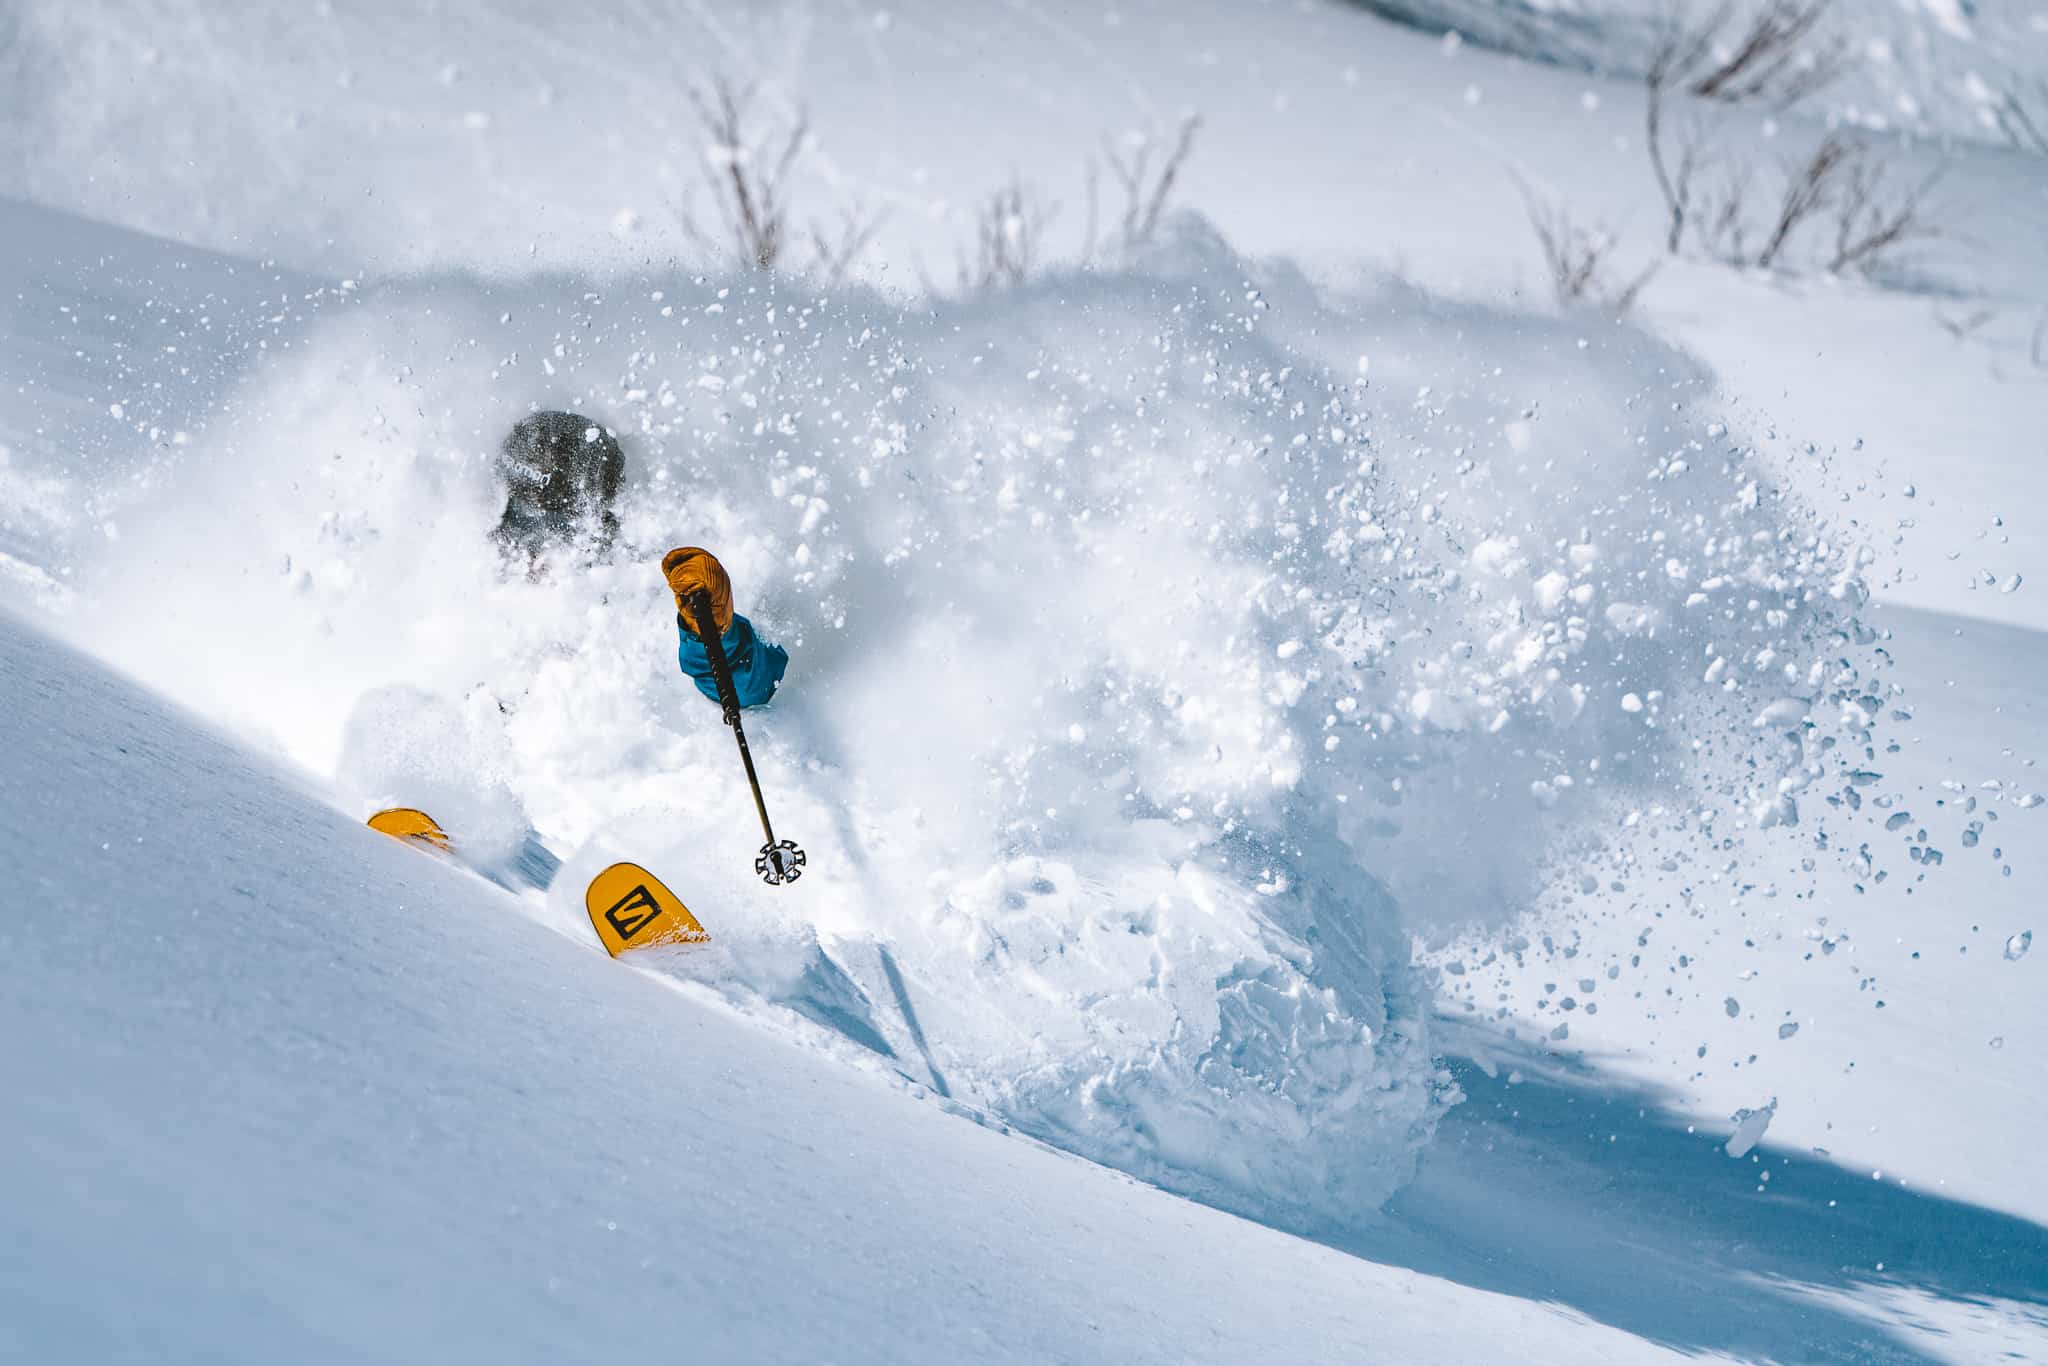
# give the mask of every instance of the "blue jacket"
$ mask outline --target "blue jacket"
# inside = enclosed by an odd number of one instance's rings
[[[741,706],[756,707],[770,700],[787,667],[788,653],[778,645],[759,640],[747,618],[736,614],[722,637],[722,644]],[[678,614],[680,667],[704,696],[715,702],[720,701],[709,656],[695,633],[685,626]]]

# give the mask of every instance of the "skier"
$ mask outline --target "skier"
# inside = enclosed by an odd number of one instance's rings
[[[540,578],[548,550],[587,543],[598,558],[608,554],[619,527],[612,506],[619,489],[625,462],[619,443],[607,429],[580,414],[547,409],[528,415],[515,425],[501,446],[496,470],[508,489],[504,511],[493,536],[509,560],[524,556],[530,576]]]
[[[759,639],[749,621],[734,611],[731,581],[723,567],[711,553],[698,547],[682,547],[669,551],[662,561],[663,574],[676,598],[680,667],[704,696],[715,702],[720,700],[715,670],[701,638],[693,602],[701,597],[720,633],[720,641],[740,708],[758,706],[770,700],[789,663],[787,652],[779,646]]]

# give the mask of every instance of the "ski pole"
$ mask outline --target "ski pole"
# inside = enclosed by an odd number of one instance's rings
[[[709,657],[725,723],[732,727],[766,840],[754,863],[757,873],[771,885],[780,885],[800,878],[807,856],[792,840],[776,840],[741,721],[738,694],[722,645],[708,593],[700,591],[691,596],[691,611],[696,623],[695,630]]]

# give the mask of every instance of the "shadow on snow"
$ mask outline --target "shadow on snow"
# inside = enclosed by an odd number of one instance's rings
[[[2031,1222],[1843,1168],[1824,1158],[1765,1146],[1732,1160],[1716,1135],[1688,1132],[1662,1093],[1490,1036],[1483,1053],[1501,1062],[1495,1077],[1464,1057],[1447,1060],[1469,1099],[1447,1115],[1414,1183],[1395,1196],[1375,1225],[1324,1239],[1359,1255],[1520,1298],[1559,1303],[1588,1317],[1674,1348],[1784,1361],[1918,1362],[1932,1359],[1886,1324],[1831,1306],[1802,1290],[1851,1295],[1883,1286],[1979,1305],[1990,1297],[2048,1308],[2048,1230]]]

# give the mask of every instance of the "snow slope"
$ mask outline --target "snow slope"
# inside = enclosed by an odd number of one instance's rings
[[[2036,1008],[2044,965],[2040,954],[2006,952],[2038,923],[2039,757],[2048,747],[2048,707],[2034,681],[2048,665],[2048,641],[2035,633],[1903,611],[1879,612],[1915,731],[1878,765],[1901,795],[1870,844],[1871,870],[1849,889],[1807,867],[1809,841],[1755,844],[1733,876],[1664,878],[1645,868],[1626,894],[1588,900],[1531,918],[1512,953],[1493,934],[1453,946],[1437,959],[1459,970],[1443,980],[1445,1007],[1467,1017],[1510,1021],[1538,1039],[1567,1021],[1571,1043],[1609,1075],[1674,1089],[1688,1097],[1680,1112],[1709,1132],[1728,1133],[1728,1116],[1772,1106],[1767,1137],[1787,1150],[1826,1155],[1866,1178],[1935,1191],[2048,1223],[2048,1194],[2035,1178],[2036,1063],[2048,1045],[2048,1019]]]
[[[2041,1228],[1861,1179],[1826,1163],[1775,1155],[1772,1199],[1750,1195],[1717,1146],[1658,1117],[1658,1101],[1514,1052],[1516,1086],[1464,1069],[1473,1093],[1385,1224],[1337,1251],[1242,1222],[945,1112],[668,979],[608,961],[530,923],[505,893],[367,832],[288,776],[11,617],[0,618],[0,682],[6,690],[0,868],[12,905],[0,928],[0,1086],[25,1101],[0,1113],[0,1353],[34,1361],[216,1360],[251,1350],[298,1361],[747,1359],[752,1360],[1223,1360],[1280,1353],[1323,1359],[1453,1362],[1545,1355],[1577,1361],[2026,1359],[2048,1340],[2035,1274],[2047,1253]]]
[[[1554,876],[1552,843],[1621,816],[1688,861],[1776,824],[1876,833],[1875,813],[1823,814],[1866,747],[1895,725],[1862,697],[1888,689],[1843,529],[1780,487],[1747,438],[1729,431],[1691,363],[1631,331],[1584,344],[1570,323],[1433,301],[1396,283],[1338,292],[1236,256],[1193,219],[1130,271],[1071,277],[926,314],[859,292],[782,294],[728,279],[441,280],[294,298],[308,322],[254,362],[209,424],[146,480],[96,488],[124,532],[75,562],[73,634],[152,684],[335,778],[349,809],[423,802],[474,844],[516,840],[528,820],[566,852],[597,838],[691,871],[683,890],[749,946],[721,981],[774,999],[823,955],[847,976],[864,1040],[907,979],[935,1070],[958,1095],[1073,1151],[1285,1226],[1348,1226],[1404,1181],[1451,1089],[1429,1056],[1426,995],[1408,964],[1407,935],[1502,922]],[[810,843],[814,871],[786,896],[762,898],[736,855],[755,840],[728,742],[672,672],[672,610],[653,564],[671,542],[717,542],[763,626],[796,653],[791,695],[752,728],[783,827]],[[490,433],[534,396],[604,413],[633,453],[620,563],[508,580],[488,549]]]
[[[674,1360],[836,1361],[1305,1359],[1468,1361],[1539,1349],[1585,1360],[1656,1360],[1651,1345],[1555,1309],[1372,1263],[1239,1221],[957,1117],[528,922],[498,890],[362,829],[292,779],[10,616],[0,618],[1,879],[10,903],[0,923],[0,1086],[11,1098],[0,1125],[0,1356],[19,1361],[447,1361]]]
[[[2006,143],[2020,126],[1999,116],[2011,99],[2038,121],[2048,92],[2039,79],[2048,61],[2048,16],[2024,0],[1841,0],[1818,31],[1822,44],[1839,42],[1847,66],[1839,79],[1807,103],[1831,118],[1868,127]],[[1599,72],[1636,75],[1645,69],[1668,7],[1647,0],[1355,0],[1364,7],[1435,34],[1451,32],[1509,54]],[[1695,23],[1714,11],[1711,5],[1689,8]],[[1723,46],[1732,41],[1737,24],[1730,22]]]

